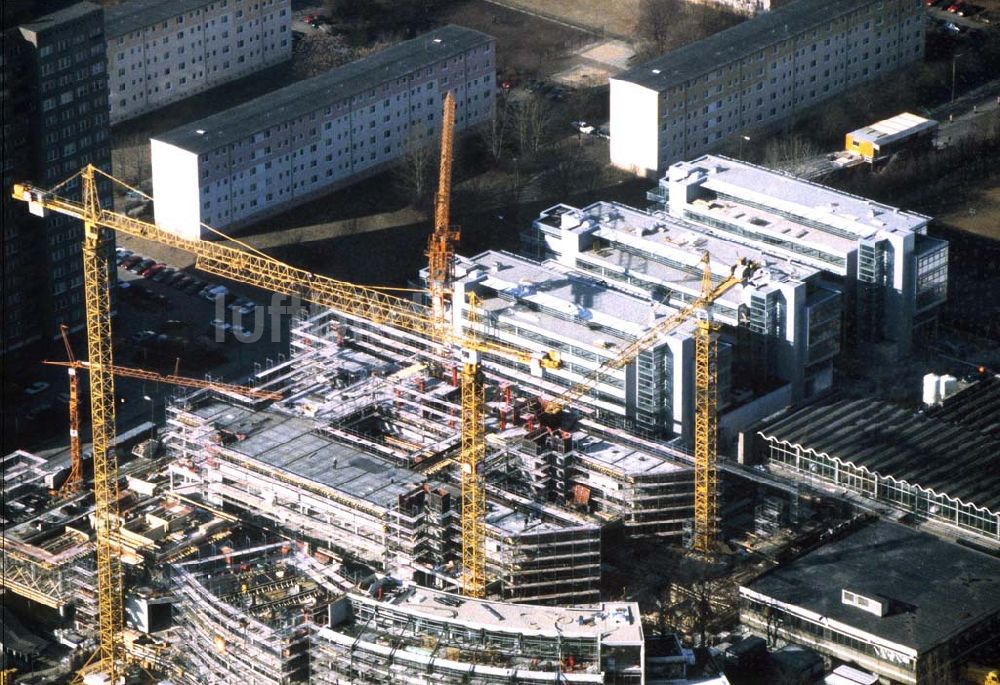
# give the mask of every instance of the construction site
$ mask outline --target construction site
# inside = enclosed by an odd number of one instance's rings
[[[683,266],[685,295],[651,309],[641,296],[571,272],[567,267],[496,252],[459,260],[449,210],[454,102],[445,98],[440,175],[424,293],[409,299],[296,269],[243,244],[186,238],[101,207],[93,166],[74,177],[78,192],[16,184],[13,195],[37,214],[60,213],[83,221],[88,360],[78,363],[66,339],[70,384],[70,467],[59,470],[27,451],[4,457],[4,592],[40,610],[65,651],[63,670],[46,682],[63,682],[74,672],[87,685],[151,680],[196,684],[391,683],[582,683],[635,684],[726,683],[724,650],[710,651],[706,635],[736,628],[739,586],[790,557],[853,532],[864,520],[850,503],[831,504],[761,470],[717,460],[720,399],[731,395],[730,345],[721,344],[712,304],[726,296],[730,313],[762,283],[751,250],[715,264],[708,253],[693,253]],[[242,385],[155,375],[144,378],[177,385],[161,422],[116,434],[114,378],[144,373],[113,364],[108,289],[112,271],[102,249],[115,231],[192,253],[200,270],[301,301],[290,328],[290,356],[245,374]],[[79,444],[76,376],[89,373],[92,444]],[[5,626],[4,642],[33,650],[31,638]],[[827,291],[818,287],[811,304],[827,303]],[[32,664],[37,655],[24,653],[16,663]]]

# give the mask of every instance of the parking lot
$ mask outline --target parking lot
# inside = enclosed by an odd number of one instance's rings
[[[277,363],[287,356],[289,315],[273,308],[291,304],[289,298],[262,297],[252,288],[208,278],[189,267],[179,268],[119,248],[117,273],[115,314],[113,322],[114,362],[118,365],[201,379],[206,377],[240,384],[260,364]],[[4,417],[5,441],[22,450],[64,446],[68,396],[68,382],[65,368],[41,365],[15,370],[10,374],[19,387],[6,405],[15,408]],[[120,432],[152,419],[162,422],[165,403],[178,389],[171,385],[126,378],[115,378],[116,410]],[[84,374],[81,384],[80,408],[84,441],[89,440],[89,407],[88,376]],[[83,332],[70,336],[76,358],[87,360],[87,345]],[[54,360],[64,360],[63,353],[48,356]],[[215,288],[215,297],[210,298],[206,288]]]

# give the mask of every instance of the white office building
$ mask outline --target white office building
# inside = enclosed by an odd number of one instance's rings
[[[891,358],[907,356],[915,339],[934,335],[939,308],[947,298],[948,242],[926,235],[930,217],[892,207],[781,173],[727,158],[710,155],[672,165],[648,198],[658,201],[669,216],[685,221],[707,237],[716,237],[747,248],[767,253],[776,262],[817,269],[844,294],[844,341],[849,345],[877,344],[882,353]]]
[[[721,279],[744,257],[760,266],[745,286],[734,288],[717,300],[712,309],[713,319],[723,327],[722,342],[726,349],[731,348],[733,381],[723,384],[734,392],[720,392],[720,407],[724,409],[786,385],[787,400],[796,401],[810,397],[832,386],[833,361],[840,350],[842,299],[840,289],[823,277],[822,270],[810,265],[788,263],[759,249],[700,231],[696,226],[658,210],[647,212],[616,203],[598,202],[580,210],[562,204],[546,210],[535,220],[525,248],[538,257],[550,257],[567,267],[581,271],[611,286],[667,307],[679,308],[695,300],[701,293],[702,258],[706,251],[711,256],[714,275]]]
[[[430,144],[440,129],[443,96],[450,90],[456,98],[456,132],[488,119],[492,115],[495,90],[495,41],[491,36],[469,29],[448,25],[349,64],[153,138],[151,146],[156,223],[182,236],[201,237],[203,223],[218,228],[250,223],[288,207],[345,186],[388,167],[414,146]]]
[[[132,0],[105,8],[110,121],[115,124],[290,59],[292,52],[290,0]]]
[[[799,0],[635,67],[610,80],[610,154],[613,165],[652,178],[674,161],[693,158],[755,129],[772,125],[838,94],[923,57],[924,45],[924,4],[919,0]]]

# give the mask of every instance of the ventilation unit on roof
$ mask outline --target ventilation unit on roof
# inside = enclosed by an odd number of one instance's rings
[[[862,595],[857,592],[844,588],[842,591],[842,603],[848,605],[855,607],[880,617],[887,615],[889,610],[889,601],[883,597]]]

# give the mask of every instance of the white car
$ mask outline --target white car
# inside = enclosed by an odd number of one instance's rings
[[[202,291],[201,295],[205,300],[214,301],[228,293],[228,287],[220,285]]]
[[[223,334],[229,334],[232,330],[232,326],[231,324],[220,319],[213,319],[209,325],[210,333],[220,332]]]
[[[50,384],[46,382],[40,381],[36,381],[29,386],[24,390],[24,394],[31,396],[37,395],[43,392],[49,388]]]

